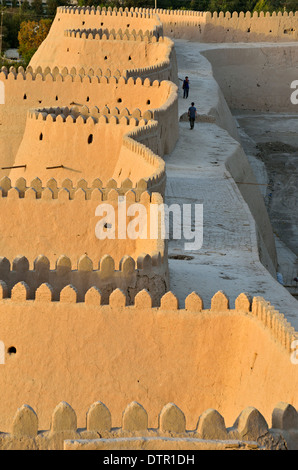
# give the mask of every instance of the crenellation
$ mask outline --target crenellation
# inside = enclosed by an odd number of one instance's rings
[[[70,259],[64,256],[57,259],[56,270],[49,270],[49,260],[43,256],[34,261],[34,270],[30,272],[28,260],[24,257],[18,257],[13,263],[12,271],[8,271],[10,267],[10,262],[2,257],[0,269],[3,265],[7,266],[1,272],[1,287],[2,299],[11,298],[15,302],[34,299],[40,302],[51,302],[58,301],[76,303],[78,300],[87,304],[106,305],[131,308],[127,303],[127,297],[121,289],[117,288],[112,291],[113,295],[109,294],[107,303],[103,301],[102,285],[91,284],[95,280],[109,278],[113,275],[123,275],[129,277],[135,274],[137,268],[141,275],[142,270],[150,269],[151,275],[154,268],[150,261],[150,266],[144,267],[144,260],[150,259],[149,255],[139,257],[136,263],[130,256],[124,256],[119,265],[119,271],[115,271],[115,260],[109,255],[104,255],[98,264],[98,270],[94,268],[94,262],[84,254],[78,261],[77,268],[73,272]],[[226,308],[226,302],[217,303],[217,310],[211,305],[211,310],[204,309],[201,297],[195,292],[191,293],[185,300],[185,308],[179,307],[178,298],[169,290],[160,297],[158,307],[155,302],[153,308],[168,311],[176,311],[181,314],[188,312],[193,313],[205,313],[217,315],[244,315],[254,318],[254,311],[244,311],[242,306],[239,308],[239,301],[235,301],[235,309]],[[260,324],[270,331],[273,338],[287,353],[291,353],[291,342],[298,337],[297,333],[290,323],[264,299],[254,297],[252,303],[261,302],[266,306],[265,313],[270,315],[272,322],[264,322],[262,317],[257,317]],[[135,308],[152,308],[152,297],[146,288],[136,294],[134,302],[129,304]],[[83,297],[78,298],[80,290],[79,280],[81,276],[89,274],[89,281]],[[212,298],[223,298],[223,292],[219,291]],[[56,285],[63,286],[58,297]],[[23,273],[26,282],[21,280],[20,273]],[[241,293],[238,298],[244,298],[247,294]],[[14,286],[11,281],[17,282]]]
[[[98,263],[85,254],[78,259],[77,263],[73,265],[71,259],[64,255],[60,256],[55,263],[55,268],[51,270],[49,258],[40,254],[33,262],[30,269],[28,258],[21,256],[15,258],[11,266],[9,260],[2,257],[0,264],[0,277],[3,283],[1,291],[2,298],[23,299],[34,299],[36,295],[38,301],[58,301],[63,289],[66,289],[61,298],[70,301],[76,299],[81,302],[85,302],[85,297],[90,289],[99,289],[103,303],[107,303],[111,292],[119,286],[123,289],[127,289],[136,285],[143,279],[148,279],[153,285],[156,280],[164,278],[165,267],[159,252],[158,262],[152,263],[150,255],[143,254],[136,259],[128,255],[124,255],[117,266],[113,257],[107,254],[102,256]],[[154,294],[153,298],[155,306],[160,299],[160,294]]]

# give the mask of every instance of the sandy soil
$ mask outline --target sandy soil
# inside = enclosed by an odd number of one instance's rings
[[[296,290],[296,283],[294,279],[298,274],[298,213],[297,209],[298,199],[297,183],[298,179],[298,116],[285,114],[242,112],[235,110],[233,113],[237,121],[242,139],[242,144],[253,168],[261,188],[272,225],[275,234],[279,264],[279,270],[282,274],[286,285],[293,294]]]

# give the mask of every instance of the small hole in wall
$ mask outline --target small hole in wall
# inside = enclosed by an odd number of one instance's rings
[[[148,99],[146,103],[148,106],[151,102],[150,99]]]
[[[127,28],[131,27],[130,26],[130,24],[127,24]]]
[[[103,26],[103,24],[105,23],[101,22],[101,26]]]
[[[56,95],[55,100],[58,101],[58,96],[57,97]]]
[[[93,141],[93,134],[90,134],[88,137],[88,144],[91,144]]]
[[[82,25],[85,25],[85,21],[82,21]]]
[[[131,60],[131,56],[130,57],[129,55],[128,60]]]
[[[86,101],[89,102],[89,98],[90,100],[89,96],[87,96]]]
[[[39,138],[40,141],[44,140],[43,139],[43,135],[44,134],[40,133]]]
[[[248,27],[247,32],[250,33],[251,29],[249,28]]]
[[[27,99],[27,95],[25,93],[23,96],[24,101],[25,100]]]
[[[122,99],[120,98],[118,98],[117,102],[120,103],[122,102]]]
[[[10,346],[12,347],[9,347],[7,351],[9,353],[7,354],[13,355],[11,354],[16,354],[16,348],[14,346]]]
[[[105,55],[104,60],[107,60],[107,56],[106,57]]]

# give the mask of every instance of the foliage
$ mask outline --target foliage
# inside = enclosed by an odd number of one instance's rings
[[[15,67],[16,69],[21,66],[22,66],[25,68],[26,65],[25,62],[21,61],[10,60],[5,58],[0,58],[0,70],[1,68],[1,67],[5,67],[9,70],[10,67]]]
[[[24,61],[28,64],[31,58],[46,37],[49,31],[52,21],[48,19],[42,19],[39,21],[25,21],[21,23],[20,30],[18,34],[19,46],[19,51]]]

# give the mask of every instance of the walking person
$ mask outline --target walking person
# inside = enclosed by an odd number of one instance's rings
[[[183,87],[183,98],[186,99],[188,98],[189,90],[189,80],[188,76],[186,76],[183,82],[182,89]]]
[[[190,129],[192,130],[194,127],[195,118],[197,117],[197,111],[194,105],[194,102],[192,102],[191,105],[188,110],[188,115],[190,123]]]

